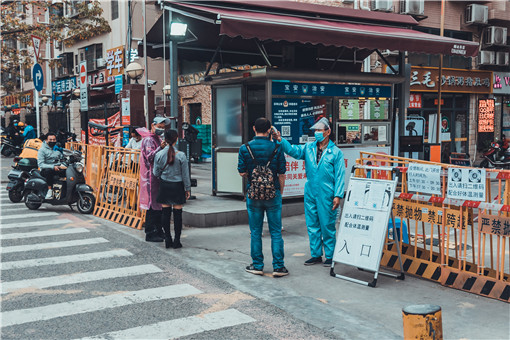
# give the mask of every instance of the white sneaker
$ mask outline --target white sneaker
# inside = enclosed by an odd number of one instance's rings
[[[47,193],[45,197],[45,199],[49,199],[53,198],[53,193],[52,189],[48,189]]]

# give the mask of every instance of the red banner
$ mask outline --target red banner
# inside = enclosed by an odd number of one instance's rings
[[[120,123],[121,115],[120,117],[120,111],[113,115],[108,118],[109,146],[122,146],[122,127]],[[93,128],[89,126],[88,130],[89,138],[89,144],[94,145],[104,145],[106,144],[104,135],[104,131]],[[89,119],[89,121],[100,125],[104,125],[105,123],[104,119]]]

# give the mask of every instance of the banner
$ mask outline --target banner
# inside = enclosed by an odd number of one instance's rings
[[[122,146],[122,127],[120,123],[121,116],[119,111],[113,115],[108,118],[109,146]],[[106,144],[104,135],[103,134],[104,131],[98,130],[89,126],[88,128],[89,140],[89,145],[104,145]],[[89,121],[103,126],[105,122],[104,119],[89,119]]]

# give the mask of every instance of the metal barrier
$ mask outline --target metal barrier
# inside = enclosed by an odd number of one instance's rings
[[[486,169],[485,190],[485,201],[446,198],[448,168],[475,169],[455,165],[430,162],[374,153],[360,152],[360,157],[357,161],[355,176],[386,179],[391,178],[393,171],[397,170],[399,178],[399,186],[396,193],[393,208],[394,217],[401,220],[399,228],[401,250],[405,272],[439,282],[443,285],[509,302],[510,297],[509,270],[510,258],[506,246],[510,246],[510,170]],[[441,167],[441,195],[428,195],[408,192],[408,168],[410,163],[436,165]],[[397,252],[392,245],[385,247],[381,265],[398,269]],[[407,243],[404,235],[410,235]]]

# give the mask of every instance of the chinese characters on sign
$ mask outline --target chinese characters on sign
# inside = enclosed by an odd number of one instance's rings
[[[485,201],[486,183],[486,170],[483,169],[448,168],[448,182],[447,197],[453,199],[480,201]]]
[[[391,211],[396,182],[392,181],[360,178],[351,178],[349,184],[342,213],[333,260],[342,263],[374,271],[378,270],[388,226],[389,215]]]
[[[107,50],[106,55],[106,75],[107,81],[114,81],[116,75],[122,75],[124,72],[124,47],[120,46],[112,49]]]
[[[407,179],[408,191],[432,194],[441,194],[441,166],[437,165],[419,164],[414,163],[410,163],[407,174]]]
[[[304,187],[307,180],[305,169],[305,164],[304,160],[297,160],[285,154],[286,162],[286,177],[284,190],[281,196],[285,197],[302,196],[304,193]]]
[[[510,236],[510,217],[499,216],[489,215],[484,213],[480,213],[479,218],[479,224],[478,222],[480,232],[490,234],[501,236]]]
[[[439,79],[439,72],[437,68],[412,66],[410,80],[410,91],[435,92],[438,90],[438,84],[440,84],[443,91],[447,92],[470,93],[483,93],[487,94],[491,93],[492,79],[492,75],[490,71],[455,69],[443,69],[441,79]]]
[[[448,227],[459,229],[461,228],[460,221],[461,223],[460,211],[451,209],[445,209],[438,207],[422,204],[409,202],[398,199],[395,199],[393,205],[393,212],[394,216],[404,219],[414,220],[420,222],[429,223],[435,225],[443,225],[443,215],[444,217],[445,226]],[[465,219],[463,221],[463,229],[468,221],[469,220]]]
[[[409,108],[422,108],[422,98],[421,94],[410,94],[409,104]]]
[[[495,103],[494,99],[481,99],[478,103],[478,132],[494,132],[494,121],[495,111],[494,107]]]

